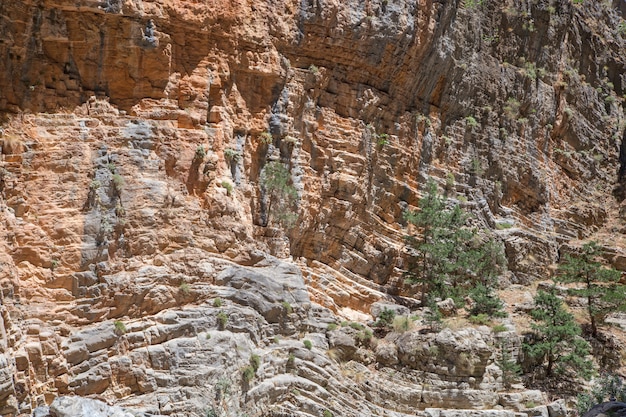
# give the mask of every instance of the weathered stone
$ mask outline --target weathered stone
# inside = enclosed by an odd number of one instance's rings
[[[370,309],[370,313],[375,320],[379,315],[386,309],[390,310],[394,312],[396,316],[403,316],[407,315],[411,312],[407,307],[396,304],[385,302],[376,302],[372,304]]]

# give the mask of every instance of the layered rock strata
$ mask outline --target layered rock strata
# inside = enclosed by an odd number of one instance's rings
[[[523,405],[547,403],[539,391],[505,391],[497,365],[497,336],[485,328],[443,332],[437,335],[391,333],[369,346],[366,330],[345,326],[330,331],[327,325],[345,319],[368,322],[371,304],[382,299],[422,314],[402,276],[407,264],[403,237],[410,232],[402,213],[416,207],[422,185],[431,175],[505,243],[509,271],[501,284],[528,284],[548,277],[561,249],[591,237],[610,247],[610,262],[624,269],[622,234],[625,120],[623,108],[626,66],[623,4],[587,1],[578,6],[567,0],[548,2],[349,1],[257,2],[32,0],[0,3],[0,109],[3,113],[0,179],[0,281],[2,300],[0,375],[0,415],[25,415],[63,395],[93,396],[146,413],[170,415],[206,414],[207,410],[254,415],[321,415],[326,409],[338,415],[448,415],[437,408],[496,409],[491,415],[518,413],[553,415],[558,407],[527,410]],[[283,161],[299,194],[297,226],[287,230],[272,220],[259,176],[269,161]],[[262,361],[251,381],[241,375],[254,353]],[[525,324],[514,314],[510,326]]]

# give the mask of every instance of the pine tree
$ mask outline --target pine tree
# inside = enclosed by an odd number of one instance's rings
[[[479,283],[491,289],[495,284],[497,274],[501,271],[504,261],[502,246],[492,239],[479,239],[478,230],[467,226],[470,215],[462,210],[458,203],[448,208],[445,198],[439,195],[436,184],[431,178],[427,184],[427,193],[419,202],[419,211],[405,213],[406,220],[418,227],[420,235],[407,237],[407,241],[413,252],[412,262],[407,273],[409,283],[421,285],[422,305],[426,305],[436,298],[444,299],[451,297],[458,303]],[[498,299],[493,292],[489,295]]]
[[[597,337],[597,326],[601,325],[609,312],[622,310],[626,310],[626,286],[618,284],[621,275],[619,271],[603,266],[599,259],[602,254],[602,249],[593,241],[584,245],[579,256],[573,257],[565,254],[563,263],[559,265],[557,281],[567,283],[582,284],[582,288],[571,289],[570,293],[577,296],[587,298],[587,311],[589,318],[593,337]]]
[[[552,292],[539,291],[534,300],[535,308],[530,314],[535,322],[531,324],[534,334],[534,340],[530,343],[524,343],[524,349],[530,357],[541,360],[545,365],[545,377],[551,377],[555,374],[563,375],[569,373],[588,379],[593,375],[593,363],[587,358],[591,349],[588,343],[580,337],[581,333],[580,327],[575,321],[574,317],[565,309],[561,300]]]

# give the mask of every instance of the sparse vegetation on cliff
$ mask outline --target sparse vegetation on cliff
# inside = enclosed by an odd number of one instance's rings
[[[273,161],[266,164],[261,172],[260,179],[260,185],[267,198],[266,214],[268,225],[273,218],[278,223],[287,228],[293,227],[298,217],[296,210],[298,195],[297,191],[292,184],[289,170],[280,161]]]

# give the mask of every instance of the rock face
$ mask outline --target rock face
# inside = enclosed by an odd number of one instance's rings
[[[584,417],[591,417],[612,415],[613,416],[620,417],[626,415],[626,404],[621,402],[613,401],[603,403],[595,406],[590,410],[584,414]]]
[[[422,314],[402,275],[407,266],[404,236],[416,232],[408,228],[402,214],[416,206],[422,186],[430,175],[505,244],[509,270],[501,284],[527,285],[548,277],[562,245],[593,237],[612,249],[611,262],[624,269],[623,208],[626,167],[624,99],[626,66],[623,2],[510,1],[326,1],[29,0],[0,2],[0,311],[0,415],[28,415],[56,401],[81,408],[83,403],[63,396],[92,396],[146,415],[322,415],[327,410],[342,416],[448,415],[453,413],[502,415],[549,413],[540,391],[505,392],[497,362],[498,337],[487,329],[473,328],[426,333],[423,326],[374,338],[371,329],[350,321],[368,321],[386,305],[401,315]],[[271,160],[285,163],[298,194],[298,219],[293,228],[282,227],[261,183],[261,170]],[[261,360],[251,379],[249,370],[255,354]],[[525,410],[531,401],[544,408]],[[521,342],[511,331],[515,348]]]

